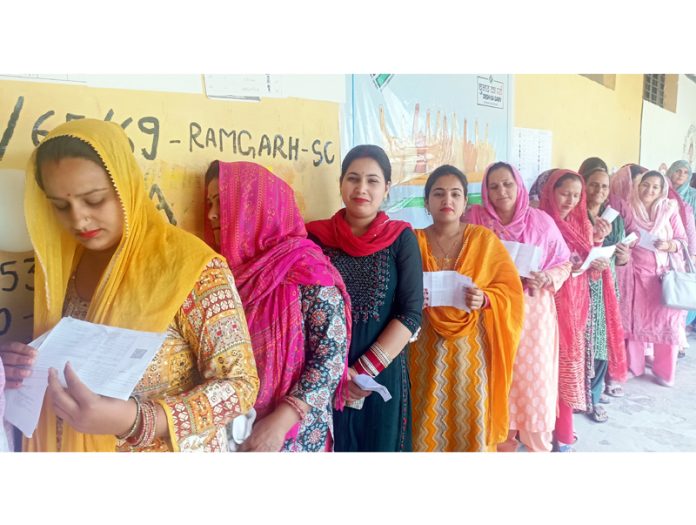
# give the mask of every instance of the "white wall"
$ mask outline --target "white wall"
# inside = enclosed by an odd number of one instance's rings
[[[91,87],[148,91],[189,93],[200,94],[206,92],[202,74],[172,75],[161,74],[157,75],[77,74],[41,74],[13,75],[1,73],[0,77],[5,77],[11,80],[23,80],[39,82],[54,82],[76,84],[85,84]],[[280,84],[283,97],[292,97],[313,100],[323,100],[343,103],[346,97],[345,88],[345,81],[346,75],[272,75]],[[246,75],[229,75],[241,77]]]
[[[640,164],[648,168],[657,169],[662,162],[668,166],[677,159],[691,160],[692,168],[696,168],[696,143],[692,154],[692,158],[688,158],[688,142],[696,140],[696,83],[684,75],[679,75],[676,114],[662,108],[644,100],[641,128],[641,141]]]

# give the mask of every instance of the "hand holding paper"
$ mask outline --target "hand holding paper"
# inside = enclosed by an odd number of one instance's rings
[[[56,369],[54,380],[70,391],[69,381],[63,379],[63,373],[66,363],[70,361],[75,385],[81,384],[95,395],[106,396],[126,401],[165,338],[166,333],[152,333],[111,327],[87,322],[68,317],[63,319],[49,332],[29,344],[39,351],[29,377],[25,378],[21,388],[6,391],[7,408],[6,419],[21,430],[26,437],[31,437],[37,425],[45,393],[49,383],[49,368]],[[85,392],[77,386],[79,392]]]
[[[619,216],[619,212],[615,210],[610,206],[607,206],[601,216],[601,218],[610,224]]]
[[[593,239],[596,243],[602,242],[611,232],[611,224],[607,221],[601,217],[600,217],[595,220],[595,222],[593,229],[594,232]]]
[[[354,376],[352,380],[355,383],[363,390],[368,391],[373,391],[378,393],[382,398],[385,402],[390,400],[392,397],[390,393],[386,387],[376,382],[374,379],[367,375],[363,374],[359,374]]]
[[[658,238],[647,231],[642,229],[638,229],[640,237],[639,239],[638,246],[650,251],[656,252],[658,250],[655,246],[655,241],[659,240]]]
[[[477,310],[481,309],[484,303],[484,292],[475,285],[466,289],[465,296],[466,303],[470,310]]]
[[[632,242],[633,243],[638,240],[638,237],[635,232],[631,232],[630,234],[625,237],[621,240],[621,244],[623,244],[627,246],[630,246]]]
[[[471,278],[454,271],[441,271],[437,272],[424,272],[423,277],[424,295],[428,297],[426,306],[434,307],[439,306],[451,306],[469,312],[470,310],[466,300],[466,290],[473,285]]]
[[[50,368],[48,379],[48,391],[53,401],[53,407],[57,415],[79,432],[90,434],[120,434],[127,430],[136,416],[135,404],[130,402],[102,396],[94,393],[82,383],[68,362],[63,370],[67,386],[63,387],[58,378],[58,373],[56,369]]]
[[[616,248],[615,246],[608,246],[604,247],[593,247],[587,257],[583,263],[577,271],[572,274],[576,276],[587,270],[594,261],[600,259],[610,259],[614,253]]]
[[[532,272],[539,272],[541,259],[543,254],[541,249],[537,246],[529,244],[503,240],[502,242],[510,254],[521,277],[530,277]]]

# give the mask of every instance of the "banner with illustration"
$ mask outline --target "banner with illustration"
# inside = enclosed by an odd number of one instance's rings
[[[204,209],[203,176],[211,160],[244,160],[260,163],[288,182],[294,188],[300,209],[307,220],[331,216],[340,206],[338,183],[340,164],[339,103],[291,98],[262,99],[255,102],[212,100],[202,94],[174,93],[98,88],[76,85],[22,81],[0,80],[0,340],[30,340],[31,326],[34,260],[23,220],[23,204],[24,170],[32,150],[52,128],[67,120],[89,117],[112,121],[121,125],[129,136],[134,153],[144,173],[150,197],[171,223],[202,236]]]
[[[454,165],[465,173],[470,183],[470,203],[480,202],[480,182],[486,166],[491,162],[508,158],[512,128],[512,93],[510,75],[417,75],[375,74],[370,75],[351,75],[348,80],[348,103],[344,112],[343,153],[355,145],[369,143],[383,146],[392,163],[394,184],[384,209],[393,217],[408,220],[416,227],[422,227],[430,223],[423,209],[423,186],[427,177],[434,169],[443,164]]]

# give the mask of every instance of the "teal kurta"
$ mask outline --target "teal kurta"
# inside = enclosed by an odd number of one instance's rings
[[[342,276],[351,299],[352,323],[352,335],[349,353],[349,364],[353,364],[375,341],[392,319],[398,319],[414,334],[420,325],[423,301],[423,283],[421,255],[413,230],[408,229],[403,231],[391,246],[367,256],[353,257],[339,249],[324,247],[315,237],[309,237],[319,244]],[[366,398],[362,409],[345,408],[341,411],[334,410],[334,451],[412,451],[410,382],[406,347],[394,361],[376,377],[376,381],[386,387],[393,397],[386,403],[376,392]]]

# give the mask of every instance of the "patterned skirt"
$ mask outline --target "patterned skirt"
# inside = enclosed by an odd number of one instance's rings
[[[429,322],[428,317],[424,315],[421,332],[417,341],[411,345],[409,354],[412,385],[413,421],[413,451],[485,451],[490,449],[486,446],[488,399],[487,353],[483,323],[479,323],[476,335],[455,340],[445,340],[435,332]]]

